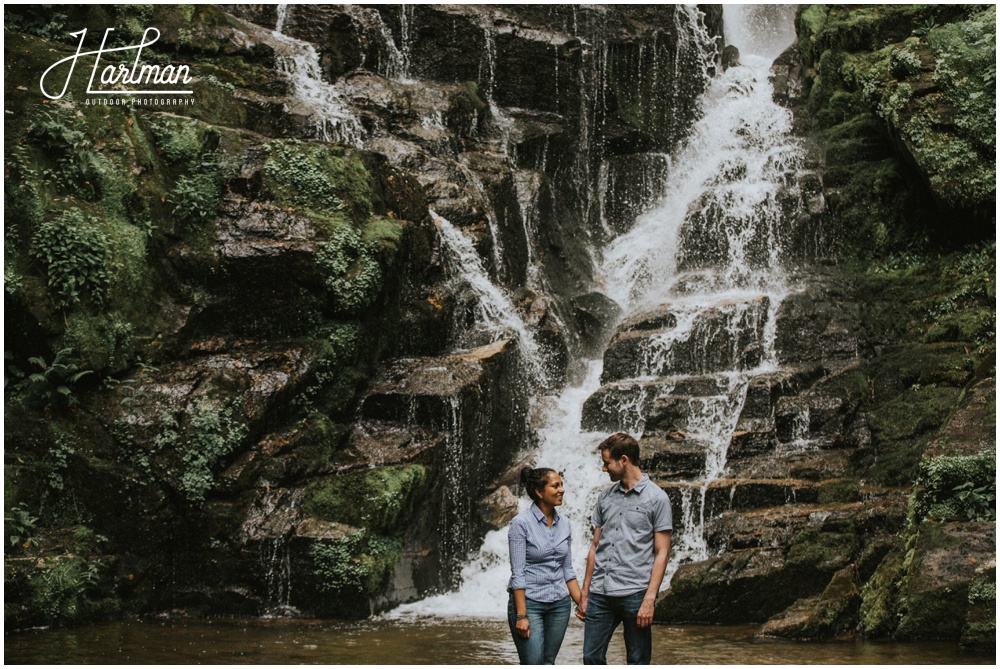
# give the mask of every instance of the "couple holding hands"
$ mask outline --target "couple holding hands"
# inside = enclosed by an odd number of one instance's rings
[[[520,479],[533,503],[513,519],[508,532],[512,573],[509,583],[508,621],[521,664],[553,664],[567,629],[572,601],[576,603],[576,616],[585,621],[583,664],[606,664],[606,651],[618,624],[623,624],[628,664],[650,664],[652,640],[651,629],[655,602],[667,565],[672,525],[671,506],[666,494],[641,471],[638,442],[628,434],[617,432],[598,446],[604,470],[614,484],[600,493],[592,518],[594,537],[588,555],[582,588],[572,567],[571,534],[569,522],[555,511],[562,503],[564,490],[560,474],[548,468],[524,468]]]

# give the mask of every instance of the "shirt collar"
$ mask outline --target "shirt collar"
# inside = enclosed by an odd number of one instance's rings
[[[540,510],[536,503],[533,502],[530,508],[535,517],[537,521],[541,522],[543,521],[547,521],[545,514]],[[561,517],[559,513],[555,512],[553,523],[553,525],[557,524]]]
[[[632,487],[630,491],[626,491],[623,486],[621,480],[617,484],[617,490],[623,494],[627,494],[632,491],[634,491],[638,494],[642,492],[643,488],[650,482],[649,475],[644,473],[640,480]]]

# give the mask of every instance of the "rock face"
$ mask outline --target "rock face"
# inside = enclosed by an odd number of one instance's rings
[[[23,454],[4,468],[9,500],[17,500],[26,530],[44,509],[40,534],[20,546],[10,584],[9,624],[20,626],[175,607],[207,612],[365,616],[450,584],[479,538],[516,508],[500,474],[534,441],[527,427],[529,376],[556,385],[581,373],[579,359],[602,349],[620,312],[594,279],[593,244],[608,235],[608,218],[625,227],[655,194],[663,156],[679,144],[695,116],[721,26],[718,7],[703,12],[676,7],[236,6],[72,9],[80,26],[149,21],[162,27],[162,56],[194,68],[196,105],[182,109],[99,110],[69,101],[43,108],[25,82],[7,80],[8,131],[25,146],[13,164],[5,206],[20,240],[12,240],[5,307],[11,368],[26,377],[32,355],[48,364],[63,347],[92,375],[79,384],[54,363],[49,382],[5,394],[6,452]],[[512,296],[516,318],[532,327],[539,351],[525,349],[510,329],[483,327],[469,277],[450,267],[431,213],[449,220],[474,247],[486,278]],[[89,554],[102,580],[52,614],[31,607],[40,570],[61,560],[74,569],[87,569]],[[12,15],[8,54],[26,73],[68,45],[51,41],[34,9]],[[38,255],[47,238],[77,224],[90,235],[70,263],[105,257],[85,284],[57,283],[58,258]],[[52,511],[65,495],[78,501],[77,512]],[[74,522],[96,538],[72,543]],[[54,212],[44,201],[66,202]]]

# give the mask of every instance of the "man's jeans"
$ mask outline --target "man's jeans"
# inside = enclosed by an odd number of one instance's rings
[[[526,610],[530,627],[530,635],[527,639],[520,636],[516,629],[516,610],[512,594],[508,606],[508,620],[511,633],[522,665],[554,664],[566,631],[571,611],[571,598],[568,596],[558,601],[550,603],[540,602],[526,598]]]
[[[652,636],[650,627],[640,629],[637,625],[637,616],[646,591],[641,591],[631,595],[619,597],[590,593],[587,601],[583,656],[583,664],[607,664],[606,655],[610,640],[619,624],[623,624],[627,658],[627,663],[648,665],[651,661]]]

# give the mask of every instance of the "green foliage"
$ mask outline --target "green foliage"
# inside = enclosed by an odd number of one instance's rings
[[[74,386],[81,378],[93,372],[90,370],[80,370],[76,363],[72,362],[73,351],[69,348],[59,350],[50,364],[42,357],[31,357],[28,362],[41,370],[29,375],[25,389],[27,402],[32,405],[40,407],[50,407],[58,409],[73,405],[78,401],[74,393]]]
[[[388,582],[394,571],[402,549],[402,540],[371,534],[366,528],[350,532],[339,538],[314,542],[310,548],[310,556],[313,560],[321,591],[332,595],[349,596],[370,596],[378,593]]]
[[[91,618],[103,608],[107,613],[106,603],[94,599],[102,590],[102,578],[108,569],[102,560],[95,556],[107,541],[106,537],[97,534],[85,526],[78,526],[66,546],[67,552],[63,555],[38,560],[33,571],[29,572],[27,606],[35,620],[43,624],[81,623]]]
[[[120,312],[112,312],[104,314],[93,314],[74,312],[67,317],[63,341],[78,353],[84,367],[99,372],[108,371],[114,373],[124,371],[131,364],[135,346],[134,338],[135,328]]]
[[[240,407],[237,401],[221,411],[206,403],[199,406],[190,418],[190,427],[186,434],[186,443],[182,443],[184,468],[179,484],[179,488],[189,502],[200,503],[204,501],[206,493],[210,491],[214,485],[214,467],[225,457],[235,450],[248,433],[248,427],[232,417],[233,413]],[[161,445],[167,442],[170,436],[170,426],[166,424]]]
[[[93,143],[87,136],[83,118],[74,113],[69,107],[57,104],[46,107],[35,116],[28,134],[29,139],[48,163],[54,162],[54,167],[43,167],[40,176],[43,180],[50,181],[74,197],[93,200],[100,194],[101,177],[107,168],[104,156],[93,149]]]
[[[22,502],[17,506],[5,509],[5,534],[12,547],[28,548],[36,543],[35,532],[38,518],[31,515]]]
[[[221,196],[223,184],[231,174],[233,167],[223,152],[214,152],[205,155],[191,167],[189,173],[179,178],[168,197],[169,201],[174,204],[173,213],[192,226],[199,226],[211,220],[216,214]]]
[[[58,9],[65,9],[65,5],[56,5],[44,4],[35,6],[12,8],[5,8],[4,15],[4,31],[27,33],[51,40],[62,40],[67,39],[69,30],[67,26],[68,15]]]
[[[96,217],[86,213],[80,208],[72,208],[39,226],[31,240],[30,256],[40,264],[47,277],[49,290],[60,306],[66,307],[86,301],[96,305],[102,304],[111,277],[108,268],[109,242]]]
[[[943,521],[959,520],[964,521],[995,520],[996,468],[996,454],[985,452],[975,456],[942,456],[925,460],[921,464],[917,480],[918,490],[916,499],[915,512],[918,518]]]
[[[427,474],[426,468],[420,465],[386,467],[322,479],[311,484],[307,489],[302,508],[309,514],[325,520],[370,528],[378,532],[390,532],[402,529],[412,518],[416,501],[425,489]]]
[[[364,242],[360,233],[355,229],[347,225],[340,225],[332,233],[328,241],[319,244],[315,260],[324,276],[324,284],[335,308],[342,313],[355,314],[370,306],[377,297],[382,285],[382,272],[377,257],[377,249],[373,244]]]
[[[51,466],[48,476],[48,483],[51,490],[57,493],[61,493],[65,487],[65,481],[64,474],[69,470],[69,458],[76,453],[76,449],[72,444],[72,439],[60,433],[56,438],[52,448],[49,452],[49,456],[51,460]]]
[[[343,149],[324,145],[310,145],[295,141],[271,141],[263,147],[269,156],[264,166],[264,176],[270,188],[282,203],[312,211],[322,217],[339,210],[347,211],[355,223],[359,223],[371,216],[371,178],[357,153],[345,153]]]
[[[191,119],[165,114],[156,114],[149,120],[148,125],[151,131],[156,145],[166,160],[173,163],[184,161],[193,161],[204,152],[207,146],[218,143],[218,133],[207,126]]]
[[[896,48],[891,51],[889,62],[889,70],[892,75],[898,79],[904,79],[920,75],[921,65],[920,57],[908,50]]]

